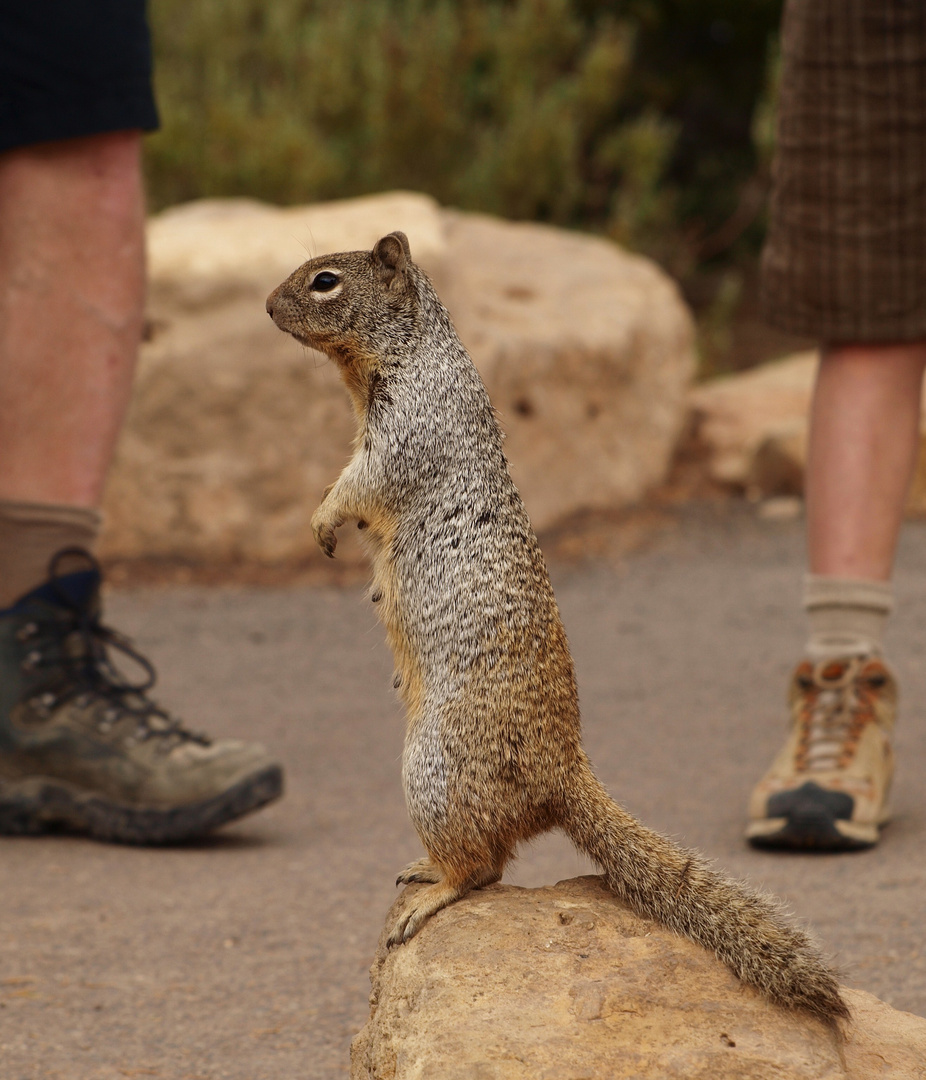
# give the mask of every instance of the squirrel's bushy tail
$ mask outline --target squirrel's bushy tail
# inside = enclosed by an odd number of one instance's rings
[[[779,1005],[807,1010],[831,1024],[850,1013],[839,993],[837,980],[805,933],[789,924],[775,900],[754,893],[712,869],[698,853],[684,849],[642,825],[609,796],[585,760],[577,766],[576,780],[568,796],[562,827],[577,846],[601,866],[610,888],[638,914],[657,921],[712,951],[744,982],[754,986]]]

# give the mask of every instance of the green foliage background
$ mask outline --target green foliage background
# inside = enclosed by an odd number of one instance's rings
[[[754,119],[767,113],[768,53],[781,14],[778,0],[263,0],[150,0],[163,130],[147,141],[148,186],[154,208],[200,196],[246,195],[279,203],[317,201],[397,188],[426,191],[448,205],[602,232],[657,257],[682,277],[698,264],[708,238],[737,211],[745,188],[763,168],[763,152],[754,135]],[[756,244],[756,225],[739,231],[733,242]]]

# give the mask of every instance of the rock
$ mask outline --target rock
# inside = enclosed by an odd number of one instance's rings
[[[385,232],[400,228],[408,234],[414,256],[433,277],[483,375],[510,436],[507,449],[534,522],[541,529],[581,509],[625,506],[662,479],[683,419],[685,394],[694,369],[692,323],[674,285],[654,265],[599,239],[533,225],[516,225],[441,209],[425,195],[393,193],[336,203],[281,209],[245,200],[206,200],[164,212],[150,221],[149,339],[142,350],[134,397],[106,494],[102,553],[110,557],[175,557],[200,561],[254,560],[272,562],[318,558],[308,522],[322,492],[347,461],[353,430],[351,408],[332,364],[276,331],[263,309],[267,293],[306,258],[326,251],[368,248]]]
[[[912,1080],[926,1069],[926,1020],[896,1011],[866,993],[846,991],[855,1015],[844,1044],[819,1021],[774,1007],[737,980],[726,967],[698,946],[630,913],[604,887],[600,878],[586,877],[537,890],[497,885],[475,892],[436,915],[410,943],[387,952],[382,938],[372,969],[371,1017],[351,1046],[351,1080],[407,1080],[436,1077],[446,1080],[616,1080],[627,1076],[642,1080],[805,1080],[869,1079]],[[403,892],[387,919],[387,928],[405,900]]]
[[[797,494],[803,490],[803,455],[798,464],[796,481],[791,454],[798,439],[801,454],[806,453],[806,426],[817,362],[817,352],[807,352],[757,367],[744,373],[716,378],[694,388],[688,395],[695,441],[706,445],[707,472],[712,480],[742,490],[753,487],[757,495]],[[764,458],[757,466],[756,458],[761,448]]]
[[[768,521],[792,521],[801,517],[804,507],[803,500],[795,496],[772,496],[759,503],[757,511],[759,518]]]
[[[803,495],[807,455],[808,422],[805,415],[789,421],[779,422],[759,443],[754,452],[746,478],[746,490],[752,495],[765,497],[794,497]]]
[[[773,361],[743,373],[716,378],[693,388],[688,394],[690,443],[713,481],[745,493],[755,499],[803,496],[807,454],[808,419],[817,363],[817,353],[812,351]],[[926,400],[921,414],[919,456],[907,504],[907,513],[916,517],[926,515]]]
[[[874,996],[859,990],[842,989],[853,1013],[854,1022],[848,1033],[845,1049],[848,1076],[853,1080],[904,1080],[926,1076],[926,1019],[912,1014],[896,1010]]]

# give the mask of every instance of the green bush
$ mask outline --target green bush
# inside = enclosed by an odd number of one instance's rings
[[[279,203],[309,202],[402,187],[430,193],[444,204],[601,231],[671,262],[672,248],[719,225],[735,206],[739,188],[756,168],[749,124],[761,90],[768,38],[777,20],[779,0],[429,0],[369,0],[335,3],[309,0],[151,0],[157,84],[164,129],[147,141],[147,169],[154,208],[200,196],[246,195]]]

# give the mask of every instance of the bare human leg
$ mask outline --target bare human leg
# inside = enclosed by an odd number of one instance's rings
[[[0,155],[0,500],[98,507],[110,461],[128,402],[142,327],[144,291],[144,207],[140,160],[140,132],[124,131],[26,147]]]
[[[814,575],[881,581],[890,579],[905,502],[919,447],[920,396],[926,359],[926,342],[833,345],[823,350],[811,413],[806,489],[809,568]]]

